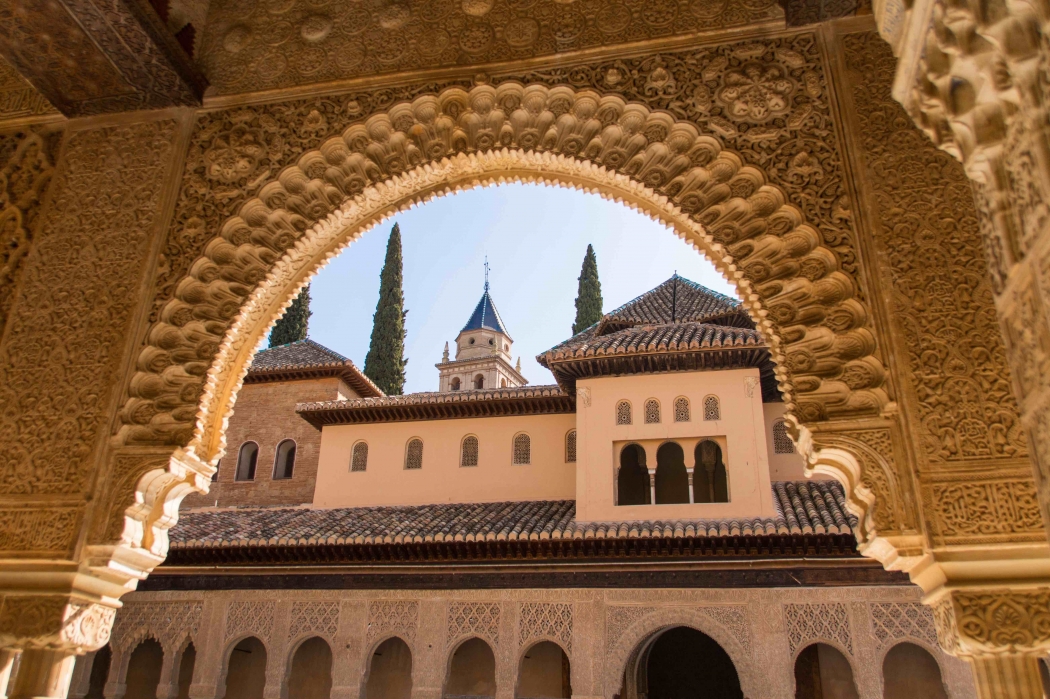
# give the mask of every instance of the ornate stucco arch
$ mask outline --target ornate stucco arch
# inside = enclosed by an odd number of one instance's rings
[[[706,635],[715,641],[729,656],[735,667],[745,697],[755,697],[766,696],[764,684],[761,680],[761,675],[750,653],[732,631],[703,613],[700,609],[689,607],[670,607],[652,611],[626,628],[620,637],[609,645],[606,651],[605,674],[603,678],[603,696],[610,698],[620,691],[621,681],[631,659],[650,641],[662,632],[675,627],[688,627]]]
[[[160,309],[137,361],[116,440],[124,446],[171,444],[179,447],[167,467],[136,474],[135,501],[124,520],[123,542],[158,557],[167,552],[166,530],[176,519],[178,502],[192,490],[205,490],[215,462],[223,454],[225,421],[259,340],[297,291],[329,259],[371,227],[399,211],[452,191],[510,181],[555,184],[593,192],[640,210],[667,225],[711,259],[733,284],[772,349],[780,383],[804,453],[852,487],[862,480],[861,458],[816,450],[807,435],[812,424],[834,418],[872,417],[889,403],[885,366],[878,357],[870,310],[858,296],[859,284],[780,188],[711,133],[701,133],[695,125],[618,96],[567,87],[508,83],[446,90],[392,106],[317,144],[266,182],[225,221]],[[238,167],[237,150],[205,162],[219,173]],[[863,522],[872,497],[853,497],[851,505]]]

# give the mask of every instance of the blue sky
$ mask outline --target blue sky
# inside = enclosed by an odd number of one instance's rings
[[[595,246],[606,313],[654,287],[676,272],[719,292],[734,295],[733,289],[706,259],[665,227],[624,206],[593,195],[557,187],[513,184],[473,190],[440,198],[402,214],[363,235],[316,275],[311,284],[310,338],[346,356],[362,367],[369,343],[387,237],[394,220],[400,224],[403,241],[408,366],[406,392],[437,390],[437,364],[446,341],[452,344],[483,292],[485,258],[489,256],[491,295],[513,339],[513,355],[521,357],[522,371],[531,384],[554,383],[551,374],[535,362],[535,356],[572,335],[579,272],[588,242]]]

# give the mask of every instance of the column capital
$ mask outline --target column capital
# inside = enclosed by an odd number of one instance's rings
[[[995,654],[1045,654],[1050,651],[1050,586],[1026,589],[988,588],[946,590],[928,603],[933,607],[939,642],[946,652],[962,657]]]
[[[114,606],[89,602],[65,595],[28,594],[24,595],[13,594],[3,596],[0,611],[0,645],[15,648],[63,651],[76,654],[99,649],[108,642],[116,610]]]

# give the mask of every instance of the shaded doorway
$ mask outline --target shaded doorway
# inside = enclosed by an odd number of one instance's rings
[[[939,666],[933,656],[922,647],[912,643],[904,642],[893,647],[886,655],[883,662],[884,699],[913,699],[918,696],[927,699],[949,699],[945,691]]]
[[[191,641],[180,655],[177,665],[177,675],[176,679],[177,687],[177,699],[189,699],[189,693],[195,666],[196,656],[195,647]]]
[[[112,654],[110,646],[107,644],[98,650],[92,659],[92,665],[90,670],[88,690],[84,699],[104,699],[104,690],[110,669]]]
[[[155,639],[149,638],[140,643],[131,654],[128,665],[125,679],[126,685],[125,699],[156,699],[163,660],[163,651],[161,645]]]
[[[620,466],[617,478],[617,505],[634,505],[651,504],[651,492],[648,472],[645,465],[645,453],[641,446],[636,444],[629,444],[622,449],[620,456]]]
[[[230,652],[227,668],[224,699],[263,699],[267,658],[266,649],[260,640],[254,637],[248,637],[237,644]]]
[[[707,635],[688,627],[675,627],[662,633],[643,651],[639,665],[638,696],[644,695],[649,699],[744,699],[736,669],[727,652],[715,641]]]
[[[656,504],[674,504],[689,503],[688,478],[684,460],[684,452],[679,444],[672,442],[668,442],[660,446],[657,452],[657,467],[655,475],[655,488]]]
[[[560,646],[550,641],[542,641],[530,647],[523,656],[520,664],[518,686],[516,697],[520,699],[571,699],[570,664],[568,657]]]
[[[332,653],[329,644],[321,637],[312,637],[302,642],[293,654],[288,681],[287,699],[329,699],[332,685]]]
[[[472,638],[458,646],[451,659],[444,694],[445,698],[456,697],[494,697],[496,692],[495,669],[495,660],[493,652],[486,642],[478,638]]]
[[[696,446],[694,454],[695,459],[694,476],[694,502],[699,503],[710,503],[729,502],[727,472],[723,461],[721,448],[716,442],[709,440],[703,440]]]
[[[363,699],[410,699],[412,684],[412,661],[411,650],[403,640],[397,637],[392,637],[380,644],[376,649],[370,661]]]
[[[835,648],[827,644],[817,643],[807,647],[797,656],[794,669],[795,681],[795,699],[859,699],[850,664],[843,654]]]

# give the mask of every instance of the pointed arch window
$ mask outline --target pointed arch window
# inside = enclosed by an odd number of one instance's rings
[[[368,444],[362,440],[353,445],[350,472],[366,472],[368,456]]]
[[[259,451],[258,444],[253,441],[248,441],[243,444],[239,451],[237,466],[235,476],[235,481],[254,481]]]
[[[569,463],[575,463],[577,460],[577,432],[574,428],[566,434],[565,444],[566,462]]]
[[[276,452],[273,476],[274,480],[292,479],[296,454],[296,444],[294,440],[290,439],[285,439],[279,443]]]
[[[786,422],[782,419],[777,419],[773,425],[774,454],[791,454],[795,453],[795,449],[794,444],[788,433]]]
[[[531,439],[529,435],[524,433],[520,433],[513,438],[513,463],[516,465],[526,465],[531,464]]]
[[[691,419],[690,403],[688,398],[684,397],[678,397],[674,403],[674,422],[689,422]]]
[[[407,444],[406,448],[405,469],[410,470],[418,470],[422,468],[423,458],[423,441],[418,438],[412,438]]]
[[[467,435],[463,440],[461,444],[461,467],[474,467],[478,465],[479,459],[479,442],[478,437],[471,435]]]
[[[644,422],[647,424],[657,424],[661,422],[661,412],[659,402],[655,399],[652,398],[647,400],[644,405]]]
[[[720,414],[720,403],[718,397],[713,395],[710,395],[704,398],[704,421],[717,421],[721,419]]]
[[[616,425],[632,425],[632,407],[629,401],[624,400],[618,402],[616,408]]]

